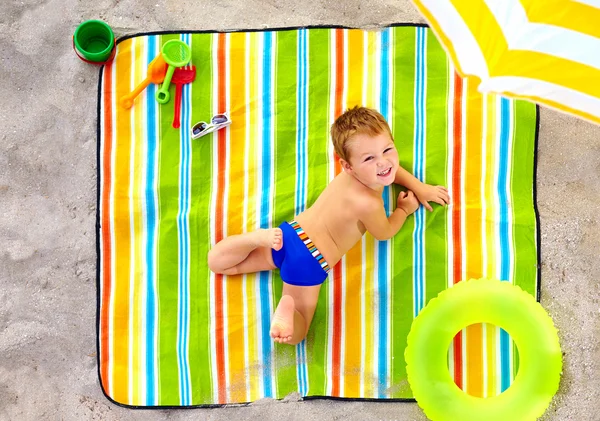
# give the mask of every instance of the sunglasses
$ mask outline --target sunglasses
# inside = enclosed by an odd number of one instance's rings
[[[192,134],[192,139],[195,139],[218,130],[225,127],[229,126],[232,122],[232,121],[226,113],[218,114],[212,117],[210,123],[208,123],[201,121],[193,125],[191,130]]]

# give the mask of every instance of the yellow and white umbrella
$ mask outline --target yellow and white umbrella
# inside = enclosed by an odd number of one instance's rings
[[[426,18],[453,61],[460,76],[476,76],[481,80],[480,91],[498,93],[509,97],[527,99],[600,123],[600,0],[412,0]]]

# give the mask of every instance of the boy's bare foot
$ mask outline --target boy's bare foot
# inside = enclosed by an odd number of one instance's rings
[[[270,334],[274,341],[280,343],[286,343],[291,340],[294,330],[294,318],[295,306],[294,299],[289,295],[283,295],[274,314],[271,326]]]
[[[283,247],[283,240],[282,229],[278,228],[262,229],[255,232],[258,237],[259,245],[261,246],[270,247],[277,251]]]

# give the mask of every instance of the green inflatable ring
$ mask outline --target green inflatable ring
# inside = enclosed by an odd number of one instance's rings
[[[558,389],[562,367],[562,355],[557,332],[549,315],[533,297],[518,287],[506,282],[479,279],[459,283],[432,299],[414,321],[408,336],[408,343],[405,353],[408,380],[417,403],[432,421],[524,421],[535,420],[544,413]],[[448,368],[447,353],[453,337],[462,329],[474,323],[489,323],[503,328],[509,333],[517,345],[519,353],[519,369],[512,385],[500,395],[487,398],[474,397],[465,393],[454,383]]]

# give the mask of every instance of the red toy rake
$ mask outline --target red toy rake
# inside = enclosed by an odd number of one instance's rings
[[[196,69],[193,65],[191,66],[186,66],[181,68],[177,68],[174,72],[171,82],[176,85],[176,94],[174,106],[175,108],[173,124],[173,128],[180,128],[180,119],[182,96],[182,88],[184,84],[190,83],[194,81],[196,76]]]

